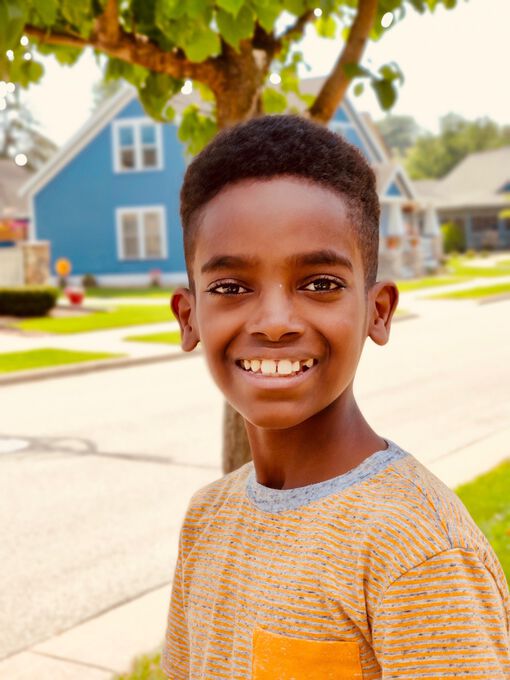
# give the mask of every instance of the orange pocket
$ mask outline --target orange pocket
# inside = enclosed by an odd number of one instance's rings
[[[273,633],[256,626],[253,635],[252,668],[252,680],[362,680],[362,673],[357,643],[348,641],[319,641],[295,638]]]

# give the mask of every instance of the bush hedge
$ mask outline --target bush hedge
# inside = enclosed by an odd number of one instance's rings
[[[45,316],[55,305],[59,295],[58,288],[47,286],[27,286],[23,287],[0,288],[0,315],[20,317],[34,317]]]
[[[466,249],[466,242],[464,230],[457,222],[447,222],[441,225],[441,229],[443,238],[443,249],[446,254],[450,254],[454,252],[464,252]]]

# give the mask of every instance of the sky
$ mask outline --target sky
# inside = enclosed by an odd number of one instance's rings
[[[412,115],[424,129],[437,132],[439,118],[452,111],[470,119],[488,116],[500,124],[510,124],[510,74],[508,50],[508,32],[510,28],[510,0],[459,0],[458,8],[449,11],[439,7],[434,14],[420,15],[410,8],[404,20],[396,24],[376,43],[369,43],[363,63],[375,70],[384,63],[396,60],[406,76],[392,113]],[[46,73],[40,84],[30,86],[23,96],[40,125],[40,130],[58,144],[64,144],[90,116],[92,105],[92,86],[102,75],[92,53],[85,53],[73,68],[58,65],[53,58],[45,58]],[[327,74],[337,56],[342,44],[337,40],[319,39],[310,26],[300,47],[311,69],[307,74],[313,76]],[[376,121],[384,116],[370,87],[361,97],[352,97],[359,111],[368,111]]]

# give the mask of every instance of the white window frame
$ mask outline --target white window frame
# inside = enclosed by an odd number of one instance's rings
[[[166,213],[165,206],[161,205],[145,205],[143,206],[125,206],[116,208],[115,212],[116,228],[117,252],[117,259],[121,261],[154,261],[168,259],[167,232]],[[146,256],[145,249],[145,235],[143,227],[143,215],[148,212],[154,212],[159,214],[160,218],[160,233],[162,252],[159,256]],[[137,218],[137,232],[140,254],[136,257],[126,257],[124,251],[123,224],[122,217],[127,214],[135,214]]]
[[[147,117],[141,117],[139,118],[121,118],[113,121],[112,126],[112,141],[113,167],[115,173],[149,172],[162,170],[164,166],[163,151],[162,125]],[[157,160],[157,165],[150,167],[143,167],[142,162],[143,158],[142,151],[143,148],[141,134],[141,127],[149,124],[155,128],[155,133]],[[134,137],[134,156],[135,164],[133,168],[126,168],[121,165],[121,159],[120,130],[127,127],[132,128]]]

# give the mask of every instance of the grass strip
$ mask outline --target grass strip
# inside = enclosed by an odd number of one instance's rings
[[[497,295],[506,293],[510,293],[510,282],[504,283],[475,287],[463,290],[453,291],[430,296],[429,299],[478,299]]]
[[[154,323],[173,321],[174,317],[168,305],[163,306],[157,305],[124,305],[111,311],[100,311],[68,317],[45,317],[26,319],[12,325],[22,330],[37,331],[59,334],[80,333]]]
[[[173,331],[169,332],[155,334],[143,335],[131,336],[125,337],[124,340],[129,341],[143,342],[154,343],[159,343],[175,345],[179,345],[181,340],[181,336],[180,331]]]
[[[510,583],[510,459],[503,462],[488,472],[457,488],[456,492],[467,508],[476,523],[489,541],[497,555],[505,573],[507,579]]]
[[[63,365],[106,359],[120,358],[126,355],[120,354],[75,351],[47,348],[23,351],[4,353],[0,353],[0,373],[7,373]]]
[[[451,257],[447,263],[447,267],[450,272],[456,276],[460,276],[478,278],[487,278],[505,276],[510,276],[510,263],[506,263],[503,261],[497,264],[487,264],[487,266],[477,266],[469,265],[469,258],[459,258]]]
[[[446,277],[426,277],[414,280],[403,280],[397,281],[397,285],[400,292],[409,292],[428,288],[451,285],[465,281],[468,277],[452,276]]]
[[[111,288],[91,287],[86,289],[86,298],[119,298],[124,297],[161,298],[159,297],[167,298],[171,296],[173,289],[167,288]]]

